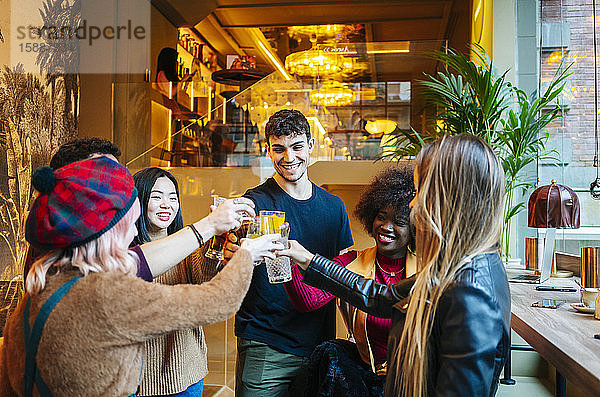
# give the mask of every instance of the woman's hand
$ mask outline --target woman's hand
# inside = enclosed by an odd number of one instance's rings
[[[214,235],[220,235],[232,230],[238,229],[241,226],[242,214],[246,213],[251,217],[255,217],[254,204],[250,199],[242,197],[232,199],[228,199],[216,208],[214,205],[210,205],[211,213],[208,218],[210,226],[214,231]]]
[[[252,239],[243,239],[240,248],[250,252],[255,263],[262,261],[265,258],[275,259],[276,257],[275,251],[282,250],[284,247],[282,243],[278,242],[280,235],[278,234],[268,234]]]
[[[300,243],[295,240],[289,240],[289,244],[290,248],[282,250],[277,252],[277,256],[288,256],[291,260],[299,265],[302,269],[306,270],[308,266],[314,257],[314,254],[313,254],[303,247]]]

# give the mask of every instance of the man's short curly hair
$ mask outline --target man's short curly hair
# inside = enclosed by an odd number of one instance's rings
[[[373,223],[379,211],[389,205],[393,210],[395,214],[395,220],[398,224],[402,221],[408,223],[409,219],[410,209],[409,204],[415,195],[415,190],[413,176],[414,168],[409,166],[393,166],[382,171],[376,175],[371,183],[366,188],[363,192],[357,205],[354,212],[356,216],[361,222],[365,230],[369,235],[373,236]],[[412,245],[412,241],[408,244]]]
[[[265,127],[265,137],[268,145],[270,136],[280,137],[283,136],[293,136],[306,135],[307,143],[311,138],[310,126],[305,116],[299,110],[293,110],[283,109],[273,114],[269,119]]]
[[[50,167],[54,169],[60,168],[68,164],[88,158],[91,154],[109,154],[118,159],[121,154],[121,152],[117,145],[106,139],[95,137],[83,138],[73,140],[60,146],[58,150],[52,157],[50,163]]]

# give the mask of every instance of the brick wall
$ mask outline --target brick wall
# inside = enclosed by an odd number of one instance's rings
[[[593,9],[591,0],[540,0],[542,23],[569,23],[570,38],[564,38],[569,46],[561,50],[566,56],[565,65],[572,63],[571,70],[572,74],[566,87],[565,92],[561,101],[569,106],[564,115],[564,120],[553,123],[548,130],[552,138],[572,138],[571,166],[592,166],[595,148],[594,131],[594,70],[593,47]],[[542,82],[550,79],[560,63],[561,47],[548,48],[546,43],[542,43]],[[597,37],[600,37],[600,23],[596,23]],[[597,6],[598,21],[600,21],[600,7]]]

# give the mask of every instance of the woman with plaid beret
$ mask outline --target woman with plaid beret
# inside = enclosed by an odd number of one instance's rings
[[[239,251],[214,279],[201,285],[168,285],[146,282],[136,277],[136,256],[127,249],[137,232],[135,223],[141,211],[133,179],[125,167],[106,157],[98,157],[73,163],[55,170],[45,167],[35,172],[32,183],[40,193],[34,202],[26,223],[26,238],[34,247],[50,252],[34,263],[27,277],[25,295],[4,329],[4,343],[0,356],[0,395],[5,396],[130,396],[136,392],[142,371],[144,341],[180,329],[195,328],[229,318],[237,311],[250,284],[254,261],[266,257],[275,258],[274,250],[284,248],[281,244],[273,242],[275,235],[244,241]],[[208,236],[197,234],[199,241],[241,226],[238,217],[224,224],[213,224]]]
[[[197,238],[190,226],[174,232],[162,239],[155,240],[130,247],[139,258],[137,276],[147,281],[150,281],[177,265],[198,248]],[[120,148],[110,141],[102,138],[93,137],[75,139],[59,147],[50,160],[50,167],[55,170],[80,160],[104,156],[117,161],[121,154]],[[241,211],[244,204],[254,207],[253,201],[243,198],[238,198],[237,206],[230,201],[226,202],[219,211],[215,211],[209,216],[199,220],[192,225],[202,235],[208,234],[213,224],[225,224],[229,222],[231,217],[236,215],[236,211]],[[24,263],[23,281],[25,280],[33,263],[47,252],[36,250],[30,244]],[[249,211],[246,206],[246,211],[252,216],[256,215],[252,207]],[[3,266],[0,262],[0,271]]]

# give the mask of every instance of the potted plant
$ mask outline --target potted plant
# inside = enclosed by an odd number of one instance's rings
[[[426,75],[426,79],[420,81],[427,104],[434,108],[436,121],[433,128],[419,132],[413,129],[394,131],[384,147],[380,158],[396,159],[417,154],[424,145],[446,134],[470,133],[480,136],[490,143],[500,158],[506,178],[506,198],[502,239],[502,254],[508,259],[511,231],[511,219],[525,208],[525,201],[519,198],[536,182],[525,178],[523,170],[530,164],[535,163],[537,159],[553,158],[552,153],[545,149],[549,134],[543,130],[548,124],[562,115],[558,98],[569,75],[568,68],[559,68],[553,79],[541,95],[535,92],[529,96],[506,80],[506,72],[500,75],[494,72],[491,61],[482,46],[471,44],[472,59],[459,51],[436,52],[431,55],[443,65],[443,69],[434,76]]]

